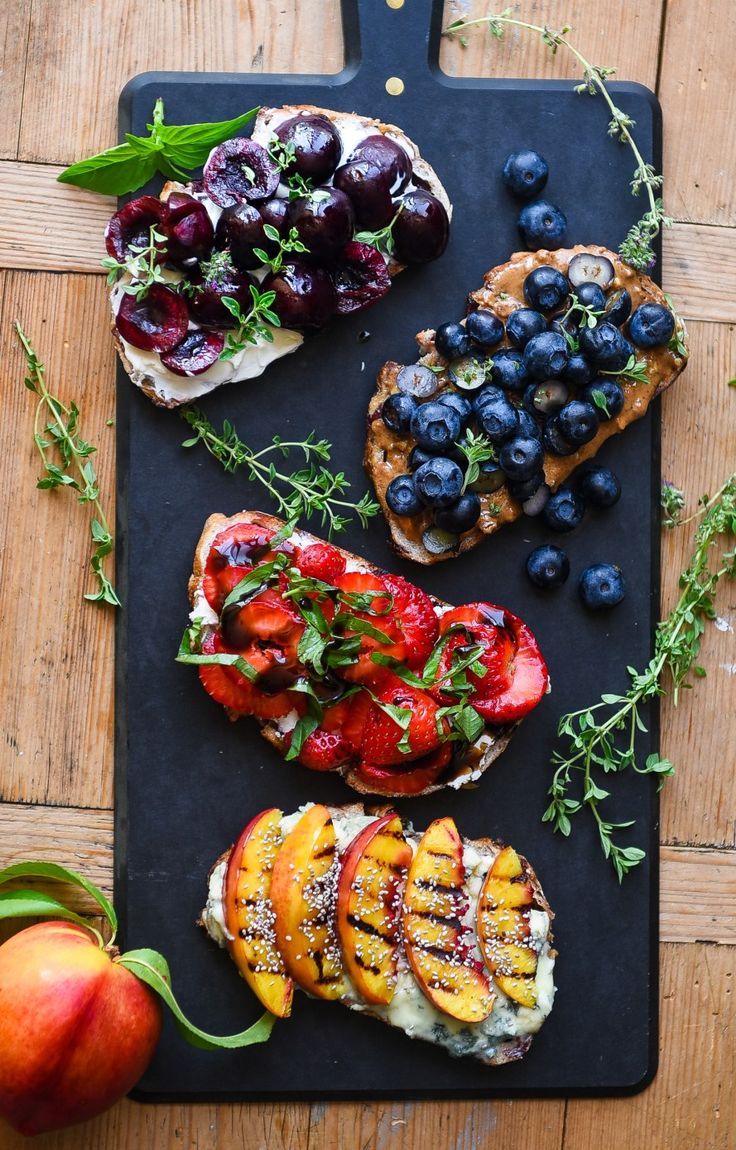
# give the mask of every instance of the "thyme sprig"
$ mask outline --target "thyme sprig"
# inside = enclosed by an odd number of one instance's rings
[[[90,559],[91,568],[100,588],[94,593],[88,593],[84,597],[91,601],[120,606],[120,601],[105,571],[105,560],[114,550],[114,540],[100,501],[97,475],[91,457],[98,450],[79,435],[79,409],[72,400],[67,406],[49,392],[45,379],[45,368],[17,320],[14,326],[26,356],[27,374],[24,381],[27,388],[38,396],[34,425],[34,440],[43,464],[45,474],[37,482],[38,489],[51,490],[65,486],[77,492],[78,502],[94,507],[90,525],[93,548]],[[44,426],[44,412],[50,416]],[[58,461],[53,458],[54,451]]]
[[[393,256],[395,249],[393,233],[394,226],[405,205],[401,204],[388,225],[381,229],[374,231],[363,231],[356,233],[354,237],[355,241],[367,244],[374,247],[380,254],[386,258]]]
[[[228,331],[225,345],[218,358],[228,361],[249,345],[255,345],[261,340],[269,343],[273,343],[273,334],[269,326],[280,327],[280,319],[271,309],[276,296],[274,291],[260,292],[256,286],[251,284],[249,288],[252,302],[249,310],[244,314],[237,299],[230,296],[223,296],[221,302],[234,317],[239,325],[232,331]]]
[[[289,189],[289,201],[300,197],[309,195],[313,189],[313,184],[311,180],[303,177],[296,171],[288,172],[296,162],[295,145],[293,141],[282,142],[275,134],[271,138],[267,150],[269,155],[282,174]]]
[[[101,265],[108,271],[107,284],[112,287],[121,276],[127,273],[131,278],[131,282],[124,284],[121,289],[124,294],[132,295],[138,300],[144,299],[153,284],[159,283],[164,284],[168,282],[160,264],[166,241],[166,237],[156,230],[155,224],[149,226],[149,244],[130,245],[126,258],[122,262],[110,256],[101,259]]]
[[[262,248],[254,248],[253,253],[263,264],[269,267],[274,274],[281,270],[284,260],[284,255],[288,253],[307,253],[310,249],[299,239],[298,230],[294,227],[290,228],[287,238],[282,238],[274,225],[264,224],[264,233],[271,241],[278,244],[277,254],[272,259]]]
[[[467,465],[462,490],[463,495],[468,487],[477,481],[480,475],[480,464],[490,461],[496,461],[498,457],[497,450],[488,437],[481,433],[476,434],[469,428],[464,437],[457,445],[467,459]]]
[[[181,409],[181,415],[196,434],[181,445],[190,448],[201,442],[229,473],[245,466],[250,480],[263,484],[274,500],[282,516],[291,523],[318,515],[322,525],[327,527],[329,535],[344,530],[355,514],[365,528],[369,519],[379,513],[379,505],[366,494],[356,503],[340,497],[351,487],[343,472],[333,473],[323,465],[330,462],[332,446],[326,439],[317,440],[313,431],[305,440],[288,442],[275,435],[270,445],[256,452],[240,439],[232,423],[225,421],[219,434],[202,411],[195,406]],[[277,469],[273,456],[289,458],[291,451],[302,452],[307,466],[287,474]]]
[[[594,778],[597,769],[608,775],[630,769],[639,774],[657,776],[660,786],[674,770],[672,763],[654,753],[641,764],[636,747],[637,733],[647,731],[641,715],[642,704],[669,691],[676,706],[682,689],[690,688],[689,676],[703,677],[706,671],[697,661],[706,622],[715,618],[714,597],[722,577],[736,578],[736,548],[730,546],[736,538],[736,472],[731,475],[715,495],[702,501],[702,519],[695,533],[693,557],[679,580],[683,589],[677,604],[657,626],[654,655],[643,672],[628,668],[632,684],[626,694],[603,694],[599,702],[590,707],[561,716],[557,735],[568,740],[567,750],[553,753],[555,769],[549,792],[551,801],[542,819],[563,835],[570,835],[572,817],[587,807],[595,819],[604,856],[611,861],[619,881],[645,857],[645,851],[635,846],[622,847],[614,832],[634,825],[634,819],[614,824],[601,814],[600,804],[611,795]],[[574,779],[580,784],[571,795]]]
[[[645,189],[649,207],[640,220],[632,226],[619,248],[622,258],[638,271],[649,271],[656,262],[653,244],[662,227],[672,225],[672,219],[665,214],[662,200],[657,194],[662,184],[662,177],[644,160],[632,133],[636,122],[615,104],[607,87],[607,81],[617,69],[591,64],[567,37],[573,29],[567,24],[557,31],[545,25],[533,24],[513,17],[513,8],[506,8],[500,14],[473,19],[457,19],[449,24],[443,33],[451,37],[458,37],[464,47],[468,40],[462,33],[472,26],[485,24],[492,35],[499,40],[503,39],[505,26],[517,27],[537,33],[553,55],[562,47],[572,54],[581,66],[583,73],[583,82],[575,86],[575,91],[580,94],[601,95],[608,106],[611,118],[608,125],[608,134],[629,146],[634,156],[635,167],[630,187],[633,195],[638,196]]]
[[[599,374],[605,376],[621,376],[636,382],[647,384],[651,382],[650,378],[647,371],[647,364],[645,360],[637,360],[635,355],[632,354],[623,368],[616,370],[600,370]]]

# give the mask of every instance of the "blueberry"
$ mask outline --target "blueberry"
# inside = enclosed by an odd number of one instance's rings
[[[593,404],[596,408],[600,420],[607,421],[619,414],[624,405],[624,391],[620,384],[614,379],[603,377],[596,377],[579,392],[579,398]]]
[[[629,333],[634,343],[643,348],[651,348],[661,346],[668,343],[674,331],[674,318],[671,311],[663,305],[652,303],[645,303],[635,310],[629,322]]]
[[[607,257],[597,253],[583,252],[573,256],[568,265],[568,276],[572,284],[576,287],[585,282],[596,282],[604,291],[608,288],[615,278],[615,271],[612,261]]]
[[[548,174],[548,165],[544,158],[538,153],[530,149],[523,149],[508,156],[505,161],[502,172],[503,183],[510,190],[512,194],[522,199],[530,199],[541,191],[547,182]]]
[[[523,360],[522,353],[515,349],[502,348],[492,356],[491,379],[492,383],[505,390],[519,393],[523,391],[529,379]]]
[[[585,506],[582,497],[569,488],[562,487],[550,497],[542,513],[546,523],[553,530],[559,532],[571,531],[579,525],[582,520]]]
[[[579,325],[576,319],[573,315],[567,316],[559,315],[552,318],[548,324],[547,330],[563,337],[569,345],[571,340],[577,341],[579,337]]]
[[[418,495],[422,502],[432,507],[443,508],[448,507],[459,499],[462,490],[464,479],[463,473],[458,464],[447,458],[439,457],[429,460],[416,470],[412,478]]]
[[[625,584],[622,572],[618,566],[606,563],[598,563],[590,566],[584,570],[580,576],[578,587],[580,597],[585,606],[592,610],[610,609],[622,601],[625,595]]]
[[[386,501],[391,511],[397,515],[412,516],[417,514],[423,510],[423,504],[417,493],[413,476],[409,474],[403,474],[394,478],[389,484],[386,490]]]
[[[517,228],[528,248],[533,250],[542,248],[553,249],[559,247],[567,227],[567,219],[560,209],[546,200],[537,200],[524,206],[519,214]]]
[[[538,414],[544,418],[557,414],[568,400],[569,390],[566,384],[562,381],[550,380],[543,383],[531,384],[524,393],[524,405],[527,412],[534,416]]]
[[[580,350],[598,369],[616,372],[622,370],[634,352],[634,348],[617,327],[607,322],[600,322],[593,328],[582,328],[579,336]]]
[[[490,494],[498,490],[506,485],[507,478],[505,473],[496,462],[490,460],[482,462],[479,466],[479,476],[471,485],[474,490],[483,494]]]
[[[506,322],[506,333],[512,345],[517,348],[522,350],[531,338],[546,330],[546,321],[544,316],[539,312],[530,308],[518,308],[510,314]]]
[[[583,387],[594,379],[595,372],[592,366],[581,353],[574,353],[569,356],[564,378],[568,382],[573,386],[578,387]]]
[[[461,450],[456,445],[451,448],[447,448],[440,452],[436,451],[429,451],[415,445],[409,456],[408,461],[409,466],[412,471],[416,471],[421,465],[431,459],[437,458],[440,454],[447,458],[451,459],[464,469],[467,465],[467,458]]]
[[[531,308],[544,312],[548,312],[560,307],[570,291],[570,286],[566,277],[554,267],[549,265],[541,265],[528,274],[524,281],[523,288],[525,297]]]
[[[439,452],[455,443],[460,436],[461,428],[461,420],[459,414],[450,407],[435,401],[430,401],[419,406],[411,418],[410,427],[411,435],[419,446],[427,450]]]
[[[606,302],[604,315],[604,319],[608,322],[620,327],[629,317],[632,307],[632,302],[630,294],[627,289],[619,289],[608,296]]]
[[[469,314],[466,318],[465,327],[467,334],[471,336],[474,342],[482,347],[492,348],[498,344],[503,337],[504,329],[502,321],[490,310],[480,309]]]
[[[472,347],[472,341],[464,326],[458,323],[447,322],[437,328],[435,335],[435,348],[440,355],[449,360],[470,354]]]
[[[448,390],[443,392],[437,397],[436,402],[449,407],[456,411],[460,418],[461,422],[461,430],[465,429],[470,421],[473,413],[473,408],[471,402],[466,398],[455,391]]]
[[[585,281],[577,286],[574,290],[576,298],[580,304],[591,309],[596,312],[602,312],[606,304],[606,298],[605,293],[599,285],[591,281]]]
[[[538,588],[552,588],[560,586],[567,580],[570,570],[569,560],[564,551],[553,545],[547,544],[539,547],[530,553],[526,562],[526,570],[529,578]]]
[[[502,445],[499,454],[499,464],[510,479],[522,481],[527,480],[541,469],[543,461],[543,449],[539,439],[517,435]]]
[[[554,455],[563,456],[567,456],[572,454],[577,450],[573,445],[569,444],[561,434],[557,420],[557,416],[554,416],[546,422],[543,432],[543,445],[545,450]]]
[[[518,479],[510,480],[508,484],[509,493],[519,502],[523,504],[534,496],[539,489],[544,483],[545,478],[543,471],[539,470],[534,472],[527,479]]]
[[[596,407],[590,403],[576,399],[567,403],[560,411],[557,416],[557,426],[560,433],[566,441],[576,447],[581,446],[594,438],[598,430],[599,420]]]
[[[489,360],[475,356],[465,356],[457,359],[450,361],[449,368],[450,379],[454,382],[457,387],[464,391],[475,391],[483,385],[487,378]]]
[[[529,340],[523,352],[523,361],[525,369],[532,378],[543,380],[559,377],[564,374],[568,361],[569,355],[567,343],[563,336],[549,331],[545,331]]]
[[[473,407],[476,414],[479,418],[482,409],[488,402],[502,400],[506,398],[503,390],[499,387],[488,384],[475,393],[473,397]]]
[[[518,434],[525,437],[529,437],[541,440],[541,430],[539,425],[533,415],[525,408],[517,408],[518,422]]]
[[[415,401],[411,396],[401,393],[394,393],[388,397],[382,405],[381,416],[385,425],[392,431],[396,433],[404,433],[409,430],[410,422],[417,406]]]
[[[473,491],[466,491],[457,501],[445,508],[438,508],[435,512],[433,517],[435,525],[444,530],[458,534],[470,530],[477,522],[481,512],[481,504],[478,495]]]
[[[482,430],[494,444],[499,444],[515,435],[518,429],[518,415],[516,410],[506,397],[502,393],[499,398],[489,398],[478,411],[477,418]]]
[[[417,399],[425,400],[431,397],[440,387],[438,375],[422,364],[401,366],[396,378],[396,382],[398,390]]]
[[[621,494],[621,486],[617,477],[610,469],[600,466],[594,466],[584,472],[579,481],[578,487],[581,493],[588,502],[597,507],[606,509],[611,507],[618,502]]]

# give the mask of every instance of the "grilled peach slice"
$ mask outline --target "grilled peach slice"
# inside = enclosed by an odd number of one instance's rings
[[[407,957],[423,993],[443,1012],[463,1022],[480,1022],[490,1014],[494,998],[489,982],[472,953],[472,938],[461,920],[467,904],[464,886],[465,873],[462,842],[453,820],[447,817],[432,822],[420,841],[409,870],[402,911],[402,918]]]
[[[266,1008],[277,1017],[287,1017],[292,1010],[293,982],[287,975],[283,961],[276,947],[270,896],[273,865],[282,842],[280,826],[282,812],[274,808],[260,813],[243,830],[230,855],[225,878],[224,895],[225,921],[228,931],[233,937],[228,942],[228,949],[243,977]]]
[[[338,890],[336,926],[345,967],[361,996],[369,1003],[386,1004],[393,998],[400,931],[400,893],[412,856],[411,848],[404,838],[401,820],[395,813],[389,812],[364,828],[351,842],[343,858]]]
[[[537,968],[537,953],[530,943],[529,908],[533,901],[534,893],[531,884],[525,877],[519,855],[510,847],[506,847],[498,854],[487,875],[478,902],[478,941],[486,963],[498,988],[520,1005],[534,1007],[537,1001],[535,977]]]
[[[310,994],[325,999],[337,999],[347,991],[334,926],[334,915],[339,864],[337,860],[335,832],[331,816],[326,806],[318,804],[309,808],[286,836],[274,862],[271,889],[276,944],[283,958],[287,974]]]

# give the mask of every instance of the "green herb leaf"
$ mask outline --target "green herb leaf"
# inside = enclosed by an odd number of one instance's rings
[[[80,887],[98,904],[109,923],[113,939],[117,931],[118,923],[116,913],[111,903],[95,884],[77,872],[55,863],[37,860],[30,860],[9,865],[0,871],[0,885],[22,878],[32,878],[50,879],[67,883]]]

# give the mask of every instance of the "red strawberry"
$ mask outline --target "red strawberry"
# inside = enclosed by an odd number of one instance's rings
[[[334,770],[351,759],[352,753],[351,747],[338,730],[329,731],[322,728],[318,728],[307,737],[298,755],[298,760],[307,768],[318,771],[329,771]]]
[[[436,749],[441,744],[436,721],[437,705],[427,693],[399,682],[384,689],[379,696],[379,701],[402,709],[410,715],[408,726],[404,730],[391,715],[375,704],[369,711],[361,744],[361,757],[365,762],[378,766],[398,765],[415,760]],[[398,748],[403,739],[405,745],[408,738],[409,749],[406,753]]]
[[[415,795],[422,792],[436,781],[449,763],[452,756],[452,744],[446,743],[430,754],[403,769],[396,767],[380,767],[372,763],[362,762],[355,769],[357,778],[375,793]]]
[[[200,679],[207,693],[216,701],[230,710],[242,714],[250,714],[264,720],[282,717],[295,709],[300,715],[306,710],[306,699],[301,692],[280,691],[270,694],[260,689],[233,667],[217,664],[200,664],[199,669]],[[229,650],[222,642],[219,634],[207,636],[202,646],[202,653],[209,654]],[[252,653],[246,652],[243,657],[253,664]]]
[[[449,636],[443,649],[437,673],[437,685],[432,688],[431,693],[435,699],[445,704],[453,702],[452,680],[441,678],[452,670],[453,656],[456,652],[456,662],[468,653],[468,647],[481,645],[484,649],[478,660],[487,670],[482,677],[468,668],[464,673],[476,689],[468,699],[473,704],[477,699],[495,695],[508,686],[511,680],[515,645],[510,635],[506,630],[482,624],[474,624],[465,631]]]
[[[295,661],[299,639],[304,631],[305,623],[296,609],[288,602],[282,599],[277,590],[269,588],[253,597],[241,606],[234,605],[223,612],[221,625],[224,640],[234,650],[244,650],[255,641],[276,646],[282,649],[290,661]]]
[[[255,524],[239,523],[225,529],[215,537],[206,560],[203,582],[204,594],[210,606],[219,613],[226,597],[243,578],[259,563],[271,560],[277,552],[284,552],[296,560],[299,550],[287,540],[277,546],[276,551],[271,551],[269,545],[275,534],[272,530]]]
[[[342,734],[356,754],[360,751],[365,724],[369,713],[374,705],[368,690],[360,690],[346,701],[348,709],[346,717],[342,720]]]
[[[434,611],[431,599],[425,592],[400,576],[389,574],[383,576],[383,582],[393,596],[393,604],[392,617],[395,611],[399,627],[405,639],[406,644],[405,663],[411,669],[418,669],[423,667],[437,639],[439,631],[438,619]]]
[[[366,683],[376,687],[386,680],[386,669],[373,662],[371,655],[374,650],[403,661],[406,649],[399,626],[391,611],[392,599],[379,593],[386,590],[384,579],[375,575],[361,572],[349,572],[338,577],[334,581],[336,587],[346,594],[359,594],[374,593],[375,597],[370,600],[371,612],[387,612],[383,614],[375,614],[351,607],[350,603],[341,605],[341,610],[349,611],[357,617],[368,622],[388,637],[391,642],[385,642],[369,635],[361,635],[360,655],[354,664],[342,669],[340,673],[348,681]],[[343,633],[349,636],[352,632],[347,624]]]
[[[483,718],[494,723],[510,723],[522,718],[538,704],[546,692],[548,685],[548,673],[546,665],[531,631],[522,621],[512,616],[516,638],[516,650],[511,667],[511,678],[508,685],[491,698],[483,697],[473,701],[474,707]]]
[[[325,543],[318,543],[306,547],[300,554],[297,565],[302,574],[309,577],[316,578],[328,583],[333,583],[335,579],[345,573],[346,563],[342,555],[333,547]]]

